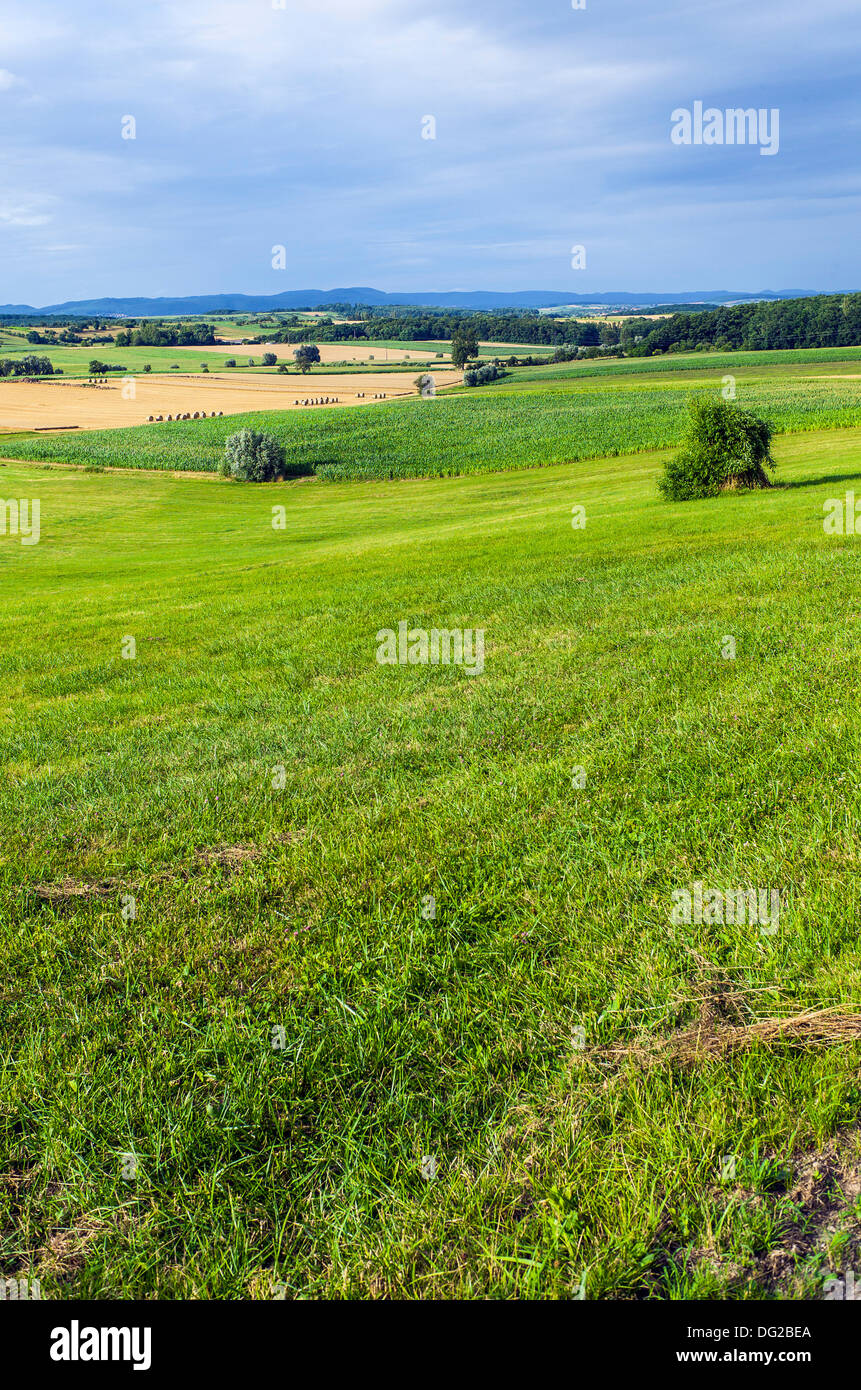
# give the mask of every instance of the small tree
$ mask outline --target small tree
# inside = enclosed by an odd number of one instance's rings
[[[225,443],[225,456],[221,466],[221,475],[238,481],[259,482],[271,481],[285,474],[285,456],[283,447],[271,434],[246,428],[228,437]]]
[[[235,368],[237,364],[235,358],[232,357],[225,360],[224,366],[227,368]]]
[[[459,336],[455,336],[452,340],[451,357],[452,364],[457,370],[465,367],[469,359],[469,354],[467,350],[467,346],[463,338]]]
[[[277,354],[270,352],[268,352],[263,354],[262,362],[263,366],[271,367],[276,365],[277,361]]]
[[[312,344],[310,345],[303,345],[296,349],[294,353],[294,357],[299,368],[303,374],[307,373],[310,369],[312,365],[320,363],[321,359],[319,347]]]
[[[453,334],[451,357],[453,367],[462,368],[473,358],[478,357],[478,343],[474,329],[463,328]]]
[[[689,401],[689,422],[680,453],[666,462],[663,478],[659,482],[659,490],[668,501],[679,501],[713,496],[723,491],[740,488],[769,488],[771,482],[766,469],[776,467],[770,447],[775,428],[769,422],[729,401],[698,394]]]

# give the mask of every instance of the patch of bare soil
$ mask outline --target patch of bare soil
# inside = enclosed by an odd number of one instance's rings
[[[730,1290],[752,1285],[774,1298],[796,1300],[861,1301],[861,1220],[858,1213],[861,1194],[861,1132],[857,1131],[828,1142],[822,1149],[804,1151],[791,1162],[791,1172],[786,1184],[777,1184],[769,1194],[749,1193],[737,1186],[726,1195],[760,1208],[767,1202],[778,1203],[782,1219],[779,1244],[741,1264],[713,1249],[687,1249],[674,1252],[667,1261],[691,1271],[704,1266],[725,1280]]]
[[[55,904],[62,904],[89,897],[110,898],[120,887],[119,880],[112,878],[95,881],[84,881],[66,878],[57,882],[34,885],[33,892],[41,900]]]
[[[106,899],[140,885],[140,874],[130,874],[128,878],[113,877],[96,880],[83,880],[67,877],[56,882],[33,885],[31,890],[39,900],[60,907],[93,898]],[[186,879],[197,869],[214,866],[236,870],[263,857],[267,847],[248,844],[224,844],[216,846],[206,846],[196,849],[192,861],[158,871],[152,876],[155,880]],[[280,845],[299,843],[308,835],[304,828],[284,831],[275,837],[274,843]]]
[[[241,867],[242,864],[259,859],[263,852],[259,846],[237,844],[206,848],[202,848],[196,851],[196,858],[198,862],[208,865],[218,865],[224,867]]]

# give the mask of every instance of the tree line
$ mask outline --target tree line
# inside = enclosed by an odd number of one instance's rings
[[[446,341],[467,335],[477,341],[504,341],[527,345],[554,346],[564,344],[579,346],[601,345],[604,341],[619,342],[619,330],[616,324],[604,325],[576,320],[561,322],[530,312],[503,314],[474,311],[406,311],[395,313],[388,309],[384,312],[365,311],[361,322],[337,323],[325,316],[313,324],[289,319],[256,340],[288,343],[370,341]]]
[[[641,341],[629,350],[635,356],[704,350],[768,350],[855,346],[861,344],[861,294],[841,294],[728,306],[702,313],[679,313],[657,324],[650,324]]]
[[[114,341],[117,347],[156,346],[183,346],[210,345],[216,342],[214,326],[207,323],[184,324],[167,324],[155,321],[146,321],[138,327],[119,331]]]
[[[54,375],[54,367],[49,357],[27,354],[21,357],[0,359],[0,377]]]

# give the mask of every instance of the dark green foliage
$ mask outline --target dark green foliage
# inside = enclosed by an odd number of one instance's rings
[[[0,377],[11,376],[28,376],[49,375],[53,374],[55,370],[49,357],[28,354],[18,358],[9,358],[0,360]]]
[[[115,342],[117,346],[142,346],[197,345],[212,344],[216,341],[213,325],[205,323],[186,324],[182,323],[147,321],[133,330],[123,330],[116,335]]]
[[[768,421],[726,400],[697,394],[689,403],[689,422],[680,453],[667,461],[659,489],[667,500],[679,501],[713,496],[724,490],[741,487],[757,488],[768,487],[770,483],[766,468],[775,468],[770,448],[774,430]]]
[[[825,295],[799,299],[724,306],[710,311],[677,313],[655,325],[647,320],[629,320],[622,328],[622,344],[634,355],[701,350],[773,350],[847,346],[861,343],[861,294]]]
[[[320,363],[321,357],[319,349],[316,345],[304,344],[297,349],[294,353],[294,357],[302,373],[306,373],[312,365]]]
[[[464,327],[457,330],[452,337],[451,359],[454,367],[459,369],[465,366],[468,361],[478,355],[478,340],[475,330],[470,327]]]

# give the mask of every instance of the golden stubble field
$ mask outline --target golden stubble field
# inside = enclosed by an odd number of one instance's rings
[[[0,431],[122,428],[147,423],[148,416],[202,412],[228,415],[259,411],[327,408],[296,405],[308,399],[329,398],[329,408],[373,404],[379,392],[388,400],[417,394],[414,372],[405,373],[289,376],[259,374],[227,375],[150,375],[111,379],[103,386],[87,386],[79,381],[45,378],[29,381],[8,378],[0,382]],[[438,387],[456,384],[463,380],[460,371],[435,369],[433,375]],[[129,381],[133,382],[134,396],[130,394]]]

